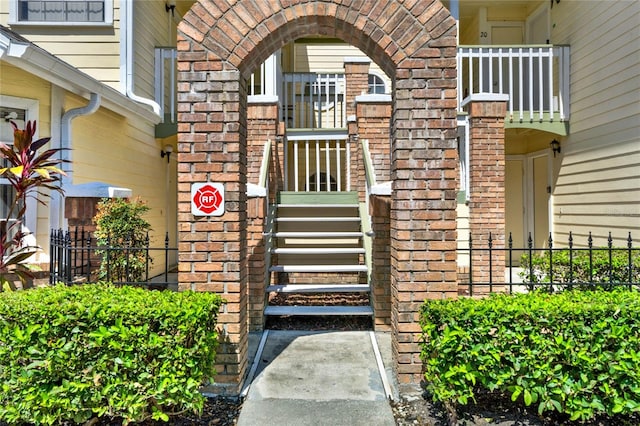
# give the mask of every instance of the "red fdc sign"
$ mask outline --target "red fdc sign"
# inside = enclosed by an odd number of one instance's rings
[[[196,216],[220,216],[224,214],[224,186],[220,183],[193,183],[191,189],[191,213]]]

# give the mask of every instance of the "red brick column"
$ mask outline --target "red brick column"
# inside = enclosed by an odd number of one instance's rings
[[[77,229],[93,234],[96,228],[93,219],[97,212],[97,206],[101,199],[98,197],[65,197],[65,209],[64,216],[68,223],[69,231],[73,233]]]
[[[373,267],[372,276],[372,293],[374,312],[374,325],[376,330],[390,330],[391,326],[391,307],[392,303],[391,296],[390,241],[390,207],[391,199],[387,196],[376,196],[374,195],[370,197],[370,207],[371,223],[373,235],[372,250],[372,263]]]
[[[390,124],[392,109],[392,104],[391,97],[387,95],[365,95],[357,97],[356,117],[357,121],[359,138],[368,142],[369,150],[375,173],[377,182],[385,182],[390,180],[390,168],[391,164],[390,149],[391,145]]]
[[[178,111],[178,192],[179,268],[178,279],[180,290],[208,291],[219,293],[226,301],[218,316],[220,343],[217,349],[215,386],[204,390],[212,393],[237,395],[248,368],[248,283],[249,269],[247,227],[247,127],[246,82],[239,70],[227,61],[211,53],[195,40],[179,36],[178,41],[179,60]],[[225,192],[225,213],[221,216],[196,216],[191,213],[191,184],[204,182],[223,183]]]
[[[469,224],[474,250],[471,260],[473,283],[486,283],[490,282],[489,265],[489,252],[481,249],[487,249],[489,234],[491,234],[494,248],[503,248],[505,243],[505,169],[504,120],[506,116],[506,95],[479,94],[471,97],[468,103],[470,129],[469,156],[470,179],[469,188]],[[492,279],[494,283],[504,283],[505,251],[497,251],[492,254]],[[473,288],[474,294],[487,294],[489,287],[482,286]]]
[[[371,61],[367,58],[352,58],[344,58],[345,80],[345,100],[347,108],[346,111],[347,117],[352,116],[356,113],[356,97],[368,93],[368,75]]]
[[[390,238],[390,196],[371,196],[369,201],[372,230],[374,234],[372,245],[372,294],[376,329],[390,329],[391,323],[391,301]],[[357,130],[360,140],[367,143],[372,162],[375,178],[378,183],[390,180],[390,124],[392,105],[390,96],[384,95],[358,95],[356,99],[356,116]],[[365,162],[361,160],[359,170],[359,183],[363,189],[365,180]],[[359,146],[360,156],[362,151]]]
[[[360,201],[364,201],[364,171],[359,139],[362,136],[358,134],[360,128],[353,125],[356,114],[356,97],[368,93],[368,74],[370,66],[370,60],[367,58],[344,58],[346,116],[349,121],[350,149],[350,154],[351,162],[348,166],[350,167],[351,185],[351,191],[358,191],[360,197]]]
[[[265,197],[253,196],[247,200],[247,231],[248,275],[249,331],[262,330],[264,318],[263,314],[265,297],[266,249],[263,234],[265,230],[267,201]],[[271,141],[272,153],[277,142],[278,126],[278,105],[275,101],[265,103],[251,103],[247,105],[247,177],[248,183],[255,184],[259,183],[261,167],[264,154],[264,148],[267,141]],[[270,166],[274,164],[274,158],[272,157]]]
[[[395,136],[391,151],[391,170],[392,190],[390,214],[390,241],[392,310],[391,315],[393,335],[392,344],[395,371],[401,387],[408,385],[413,387],[423,379],[420,355],[421,329],[419,323],[419,310],[426,299],[457,298],[456,245],[457,144],[456,99],[456,60],[454,54],[450,57],[425,58],[415,57],[401,62],[396,73],[395,107],[391,133]],[[440,39],[438,45],[455,53],[455,25],[448,34]],[[432,50],[427,56],[437,54]]]

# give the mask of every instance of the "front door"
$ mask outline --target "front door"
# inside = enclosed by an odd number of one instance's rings
[[[505,208],[506,214],[505,221],[507,234],[511,233],[514,248],[527,248],[529,234],[532,239],[534,248],[542,248],[547,246],[549,233],[549,202],[550,198],[549,189],[549,159],[546,152],[515,156],[507,156],[505,176],[506,203]]]

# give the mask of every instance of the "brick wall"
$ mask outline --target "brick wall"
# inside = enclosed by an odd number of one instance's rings
[[[261,330],[264,326],[264,318],[263,314],[265,297],[266,251],[264,235],[267,213],[267,203],[265,198],[250,198],[247,202],[247,226],[248,280],[248,326],[250,331]],[[279,128],[277,103],[252,103],[247,106],[247,179],[249,183],[258,184],[266,140],[270,140],[272,145],[272,154],[277,144],[278,132]],[[273,159],[269,164],[274,166],[269,169],[276,169]],[[275,189],[268,193],[275,194]]]
[[[469,225],[474,245],[486,247],[490,233],[495,247],[505,247],[505,181],[504,119],[506,115],[506,101],[485,100],[480,96],[469,104],[470,139],[469,144],[470,185],[469,192]],[[490,254],[486,251],[473,251],[472,265],[473,283],[489,283],[489,260]],[[505,251],[498,251],[492,254],[492,277],[494,283],[504,282],[505,260]],[[474,287],[474,295],[489,292],[489,287]]]

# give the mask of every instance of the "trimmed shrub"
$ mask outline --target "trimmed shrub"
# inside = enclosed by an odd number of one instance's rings
[[[636,249],[631,250],[627,248],[596,248],[592,249],[560,249],[546,250],[530,255],[526,253],[521,257],[521,266],[525,269],[519,274],[526,282],[530,282],[532,287],[552,289],[548,284],[553,284],[553,288],[562,289],[576,287],[585,289],[596,285],[608,287],[621,284],[629,286],[640,284],[640,251]]]
[[[27,422],[48,425],[65,421],[83,422],[93,417],[122,417],[126,422],[143,420],[148,418],[168,420],[168,414],[180,410],[202,411],[204,398],[199,391],[200,386],[214,375],[215,348],[217,343],[216,320],[222,300],[218,295],[207,293],[150,291],[135,287],[116,287],[105,283],[70,287],[58,286],[0,295],[0,419],[9,423]]]
[[[455,404],[467,404],[480,389],[501,393],[527,405],[537,404],[538,412],[555,411],[565,414],[573,420],[588,420],[600,415],[627,415],[640,412],[640,292],[616,290],[610,292],[600,291],[569,291],[551,294],[544,292],[515,295],[494,295],[485,299],[463,299],[425,302],[421,311],[421,322],[424,338],[421,352],[428,389],[436,400],[444,403],[451,415],[455,415]]]

